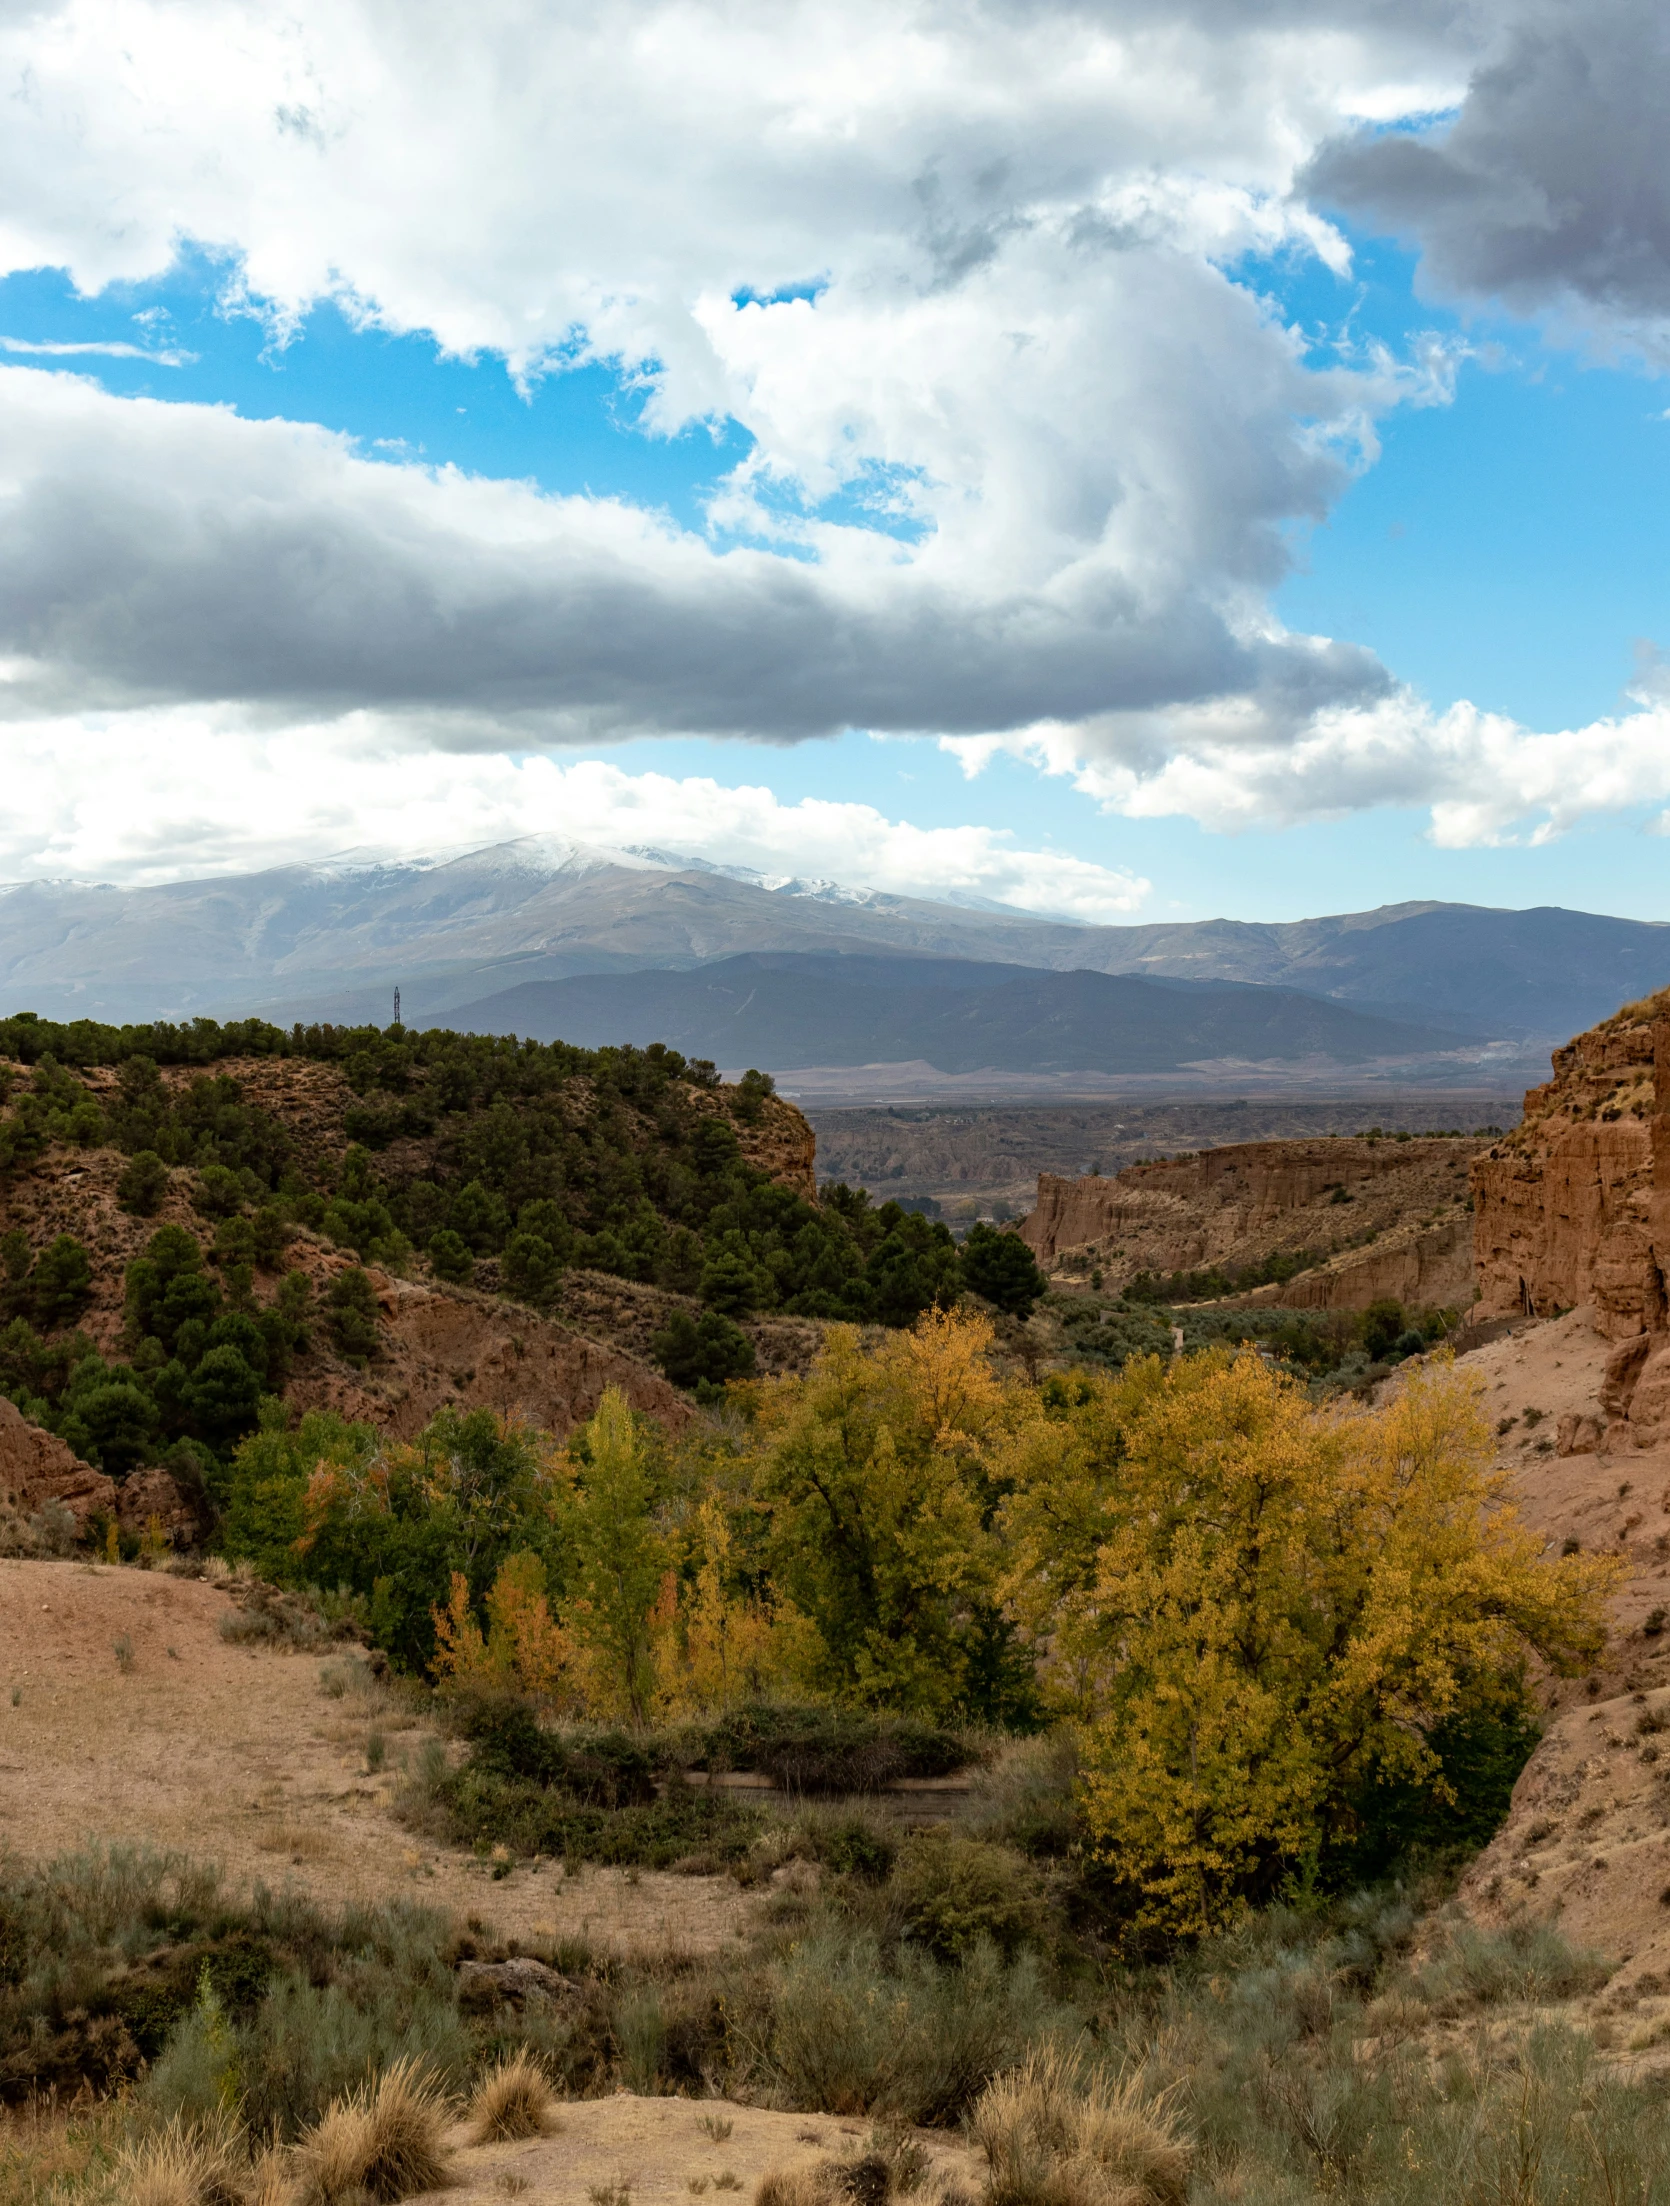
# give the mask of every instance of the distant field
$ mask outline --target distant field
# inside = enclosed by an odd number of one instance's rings
[[[1017,1215],[1032,1206],[1039,1172],[1080,1175],[1097,1169],[1108,1175],[1146,1158],[1232,1142],[1354,1133],[1370,1125],[1413,1132],[1515,1125],[1521,1114],[1520,1093],[1429,1092],[1373,1098],[1150,1102],[1069,1107],[969,1107],[809,1108],[806,1113],[817,1133],[817,1178],[865,1186],[879,1199],[934,1199],[950,1216],[967,1206],[986,1215],[1002,1204]]]

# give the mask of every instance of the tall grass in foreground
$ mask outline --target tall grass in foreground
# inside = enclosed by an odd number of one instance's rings
[[[970,2122],[985,2159],[980,2206],[1180,2206],[1185,2163],[1190,2206],[1670,2206],[1670,2083],[1612,2067],[1580,2026],[1574,2001],[1603,1985],[1607,1969],[1542,1925],[1484,1931],[1394,1888],[1310,1909],[1274,1908],[1161,1967],[1126,1970],[1059,1941],[1004,1947],[977,1924],[1015,1921],[1014,1894],[988,1877],[998,1840],[891,1839],[862,1818],[820,1809],[779,1834],[798,1876],[774,1892],[751,1950],[623,1963],[573,1949],[549,1955],[564,1981],[560,1997],[519,2011],[461,1992],[458,1965],[473,1949],[436,1916],[393,1907],[328,1916],[284,1895],[232,1904],[209,1872],[136,1850],[80,1855],[34,1870],[0,1863],[0,2076],[13,2106],[75,2074],[111,2097],[92,2115],[9,2114],[0,2125],[0,2206],[173,2197],[275,2200],[275,2163],[258,2170],[253,2143],[279,2142],[285,2184],[342,2190],[348,2143],[396,2096],[469,2100],[474,2135],[533,2134],[550,2115],[544,2092],[678,2091],[889,2124]]]
[[[1097,2051],[1138,2088],[1170,2105],[1195,2154],[1194,2206],[1305,2206],[1333,2197],[1385,2206],[1670,2206],[1670,2079],[1624,2076],[1606,2064],[1589,2036],[1556,2009],[1604,1982],[1608,1970],[1540,1926],[1487,1932],[1465,1924],[1421,1924],[1422,1951],[1413,1951],[1418,1916],[1408,1898],[1385,1894],[1353,1898],[1318,1920],[1277,1909],[1113,2003]]]

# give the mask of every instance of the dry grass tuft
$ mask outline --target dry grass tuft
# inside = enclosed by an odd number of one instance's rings
[[[124,2206],[244,2206],[246,2162],[240,2133],[230,2116],[220,2115],[208,2121],[188,2124],[177,2117],[164,2129],[124,2149],[116,2159],[110,2195]]]
[[[755,2191],[755,2206],[885,2206],[902,2193],[922,2190],[922,2173],[915,2154],[873,2149],[770,2170],[763,2176]],[[741,2189],[741,2182],[729,2171],[714,2179],[715,2190]],[[930,2187],[925,2199],[935,2195]]]
[[[335,1850],[330,1834],[313,1827],[275,1824],[258,1831],[255,1842],[260,1851],[288,1855],[293,1861],[320,1860],[329,1857]]]
[[[297,2196],[288,2153],[275,2145],[265,2150],[256,2161],[249,2178],[247,2190],[247,2206],[294,2206]]]
[[[1133,2083],[1081,2082],[1071,2059],[1057,2048],[1036,2050],[1020,2069],[992,2081],[973,2108],[969,2129],[989,2162],[983,2206],[1185,2206],[1191,2155],[1164,2102],[1144,2097]]]
[[[503,2059],[478,2085],[467,2111],[474,2143],[482,2144],[523,2139],[549,2133],[560,2125],[555,2114],[553,2096],[547,2077],[525,2048]]]
[[[374,2084],[335,2102],[296,2149],[295,2162],[300,2177],[296,2206],[359,2206],[362,2200],[385,2206],[442,2185],[448,2178],[448,2156],[443,2140],[448,2108],[438,2085],[412,2060],[402,2060],[386,2071]]]
[[[767,2171],[755,2189],[755,2206],[832,2206],[837,2195],[832,2177],[834,2164],[827,2160]]]

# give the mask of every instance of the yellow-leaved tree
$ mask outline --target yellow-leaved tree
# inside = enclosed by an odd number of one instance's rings
[[[471,1607],[468,1579],[461,1571],[451,1573],[448,1607],[433,1611],[436,1647],[432,1670],[443,1689],[495,1687],[517,1690],[549,1705],[563,1708],[572,1700],[573,1643],[549,1612],[544,1565],[538,1556],[527,1551],[510,1555],[500,1567],[487,1597],[488,1630],[484,1636]]]
[[[1476,1385],[1445,1364],[1412,1372],[1383,1409],[1342,1413],[1310,1402],[1301,1387],[1253,1355],[1218,1352],[1169,1364],[1149,1358],[1096,1382],[1015,1433],[1004,1466],[1014,1488],[1001,1522],[1010,1549],[1006,1591],[1029,1628],[1058,1706],[1078,1721],[1088,1825],[1139,1931],[1201,1933],[1275,1891],[1293,1870],[1349,1843],[1376,1786],[1442,1784],[1431,1736],[1463,1706],[1511,1693],[1531,1652],[1563,1671],[1585,1665],[1603,1643],[1602,1607],[1617,1566],[1597,1557],[1547,1558],[1505,1502]]]
[[[971,1669],[990,1649],[997,1554],[990,1523],[993,1492],[986,1472],[991,1451],[1026,1413],[1027,1390],[1004,1388],[989,1368],[992,1329],[985,1319],[930,1310],[910,1333],[894,1333],[880,1349],[866,1351],[855,1328],[832,1325],[811,1374],[765,1382],[755,1390],[756,1414],[745,1467],[750,1496],[764,1523],[763,1551],[777,1595],[806,1622],[806,1683],[816,1690],[942,1718],[965,1707]]]
[[[791,1686],[805,1660],[805,1624],[792,1610],[779,1615],[768,1598],[736,1583],[732,1532],[720,1499],[711,1493],[696,1509],[693,1526],[693,1580],[681,1589],[674,1572],[667,1573],[653,1617],[653,1655],[659,1708],[676,1716],[716,1712]]]
[[[574,1646],[573,1669],[588,1708],[595,1713],[623,1716],[640,1725],[648,1721],[655,1697],[655,1615],[669,1561],[668,1543],[656,1519],[650,1450],[623,1394],[611,1386],[583,1433],[576,1479],[566,1523],[572,1558],[572,1576],[563,1620]]]

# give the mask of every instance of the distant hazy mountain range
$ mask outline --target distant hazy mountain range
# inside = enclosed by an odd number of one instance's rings
[[[0,889],[0,1009],[119,1020],[196,1014],[387,1020],[397,982],[407,1020],[546,1033],[557,1019],[576,1041],[664,1038],[731,1064],[872,1063],[897,1054],[950,1067],[984,1063],[1120,1071],[1207,1061],[1397,1060],[1505,1043],[1489,1056],[1528,1060],[1629,1000],[1670,983],[1670,926],[1544,908],[1522,912],[1423,902],[1278,925],[1228,921],[1085,928],[984,904],[923,901],[825,882],[772,878],[652,850],[607,850],[547,836],[401,861],[349,853],[333,862],[144,888],[40,882]],[[1109,991],[1105,977],[1214,984],[1206,993],[1166,986]],[[709,968],[700,986],[668,976]]]
[[[1298,991],[1237,983],[1040,969],[995,963],[856,954],[748,953],[691,971],[658,970],[527,983],[448,1013],[449,1024],[586,1045],[659,1040],[727,1067],[840,1067],[921,1059],[950,1075],[983,1071],[1162,1073],[1217,1060],[1257,1063],[1323,1058],[1351,1067],[1378,1060],[1464,1053],[1468,1036],[1374,1015]]]

